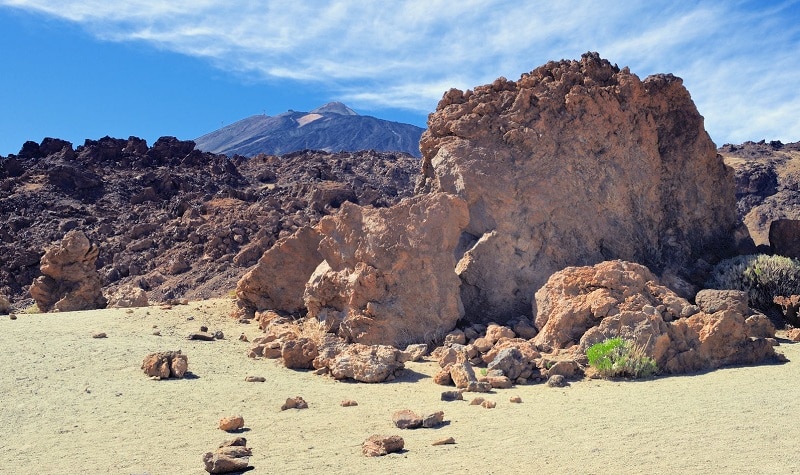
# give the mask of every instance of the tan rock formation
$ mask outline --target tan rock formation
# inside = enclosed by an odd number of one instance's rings
[[[146,307],[149,305],[147,294],[143,289],[130,285],[123,285],[107,296],[108,307],[113,308],[123,308]]]
[[[403,450],[404,445],[404,441],[402,437],[396,435],[388,436],[376,435],[371,436],[362,443],[362,453],[366,456],[372,457],[385,455]]]
[[[236,293],[240,307],[251,316],[255,310],[280,310],[292,313],[298,312],[304,308],[303,293],[307,281],[316,268],[323,259],[317,250],[321,237],[315,228],[302,227],[295,234],[281,239],[262,255],[257,265],[247,272],[238,283]]]
[[[752,312],[748,309],[745,315],[738,306],[726,303],[723,309],[720,299],[712,300],[715,306],[722,308],[713,313],[699,312],[685,300],[659,284],[654,275],[644,266],[622,261],[606,261],[593,266],[568,268],[553,275],[536,295],[538,310],[536,321],[539,332],[533,341],[540,347],[565,348],[577,355],[583,355],[589,346],[609,338],[621,337],[643,348],[646,354],[654,359],[661,370],[667,373],[683,373],[717,368],[725,365],[761,363],[777,357],[771,341],[763,336],[764,328],[757,322],[747,323],[746,316]],[[575,362],[571,360],[572,371],[576,369]]]
[[[390,208],[366,208],[344,202],[338,214],[323,218],[318,226],[322,238],[318,249],[324,260],[314,272],[306,287],[304,299],[309,315],[338,329],[338,334],[350,341],[367,344],[383,344],[404,347],[408,344],[432,341],[452,330],[463,312],[458,290],[460,282],[454,271],[455,265],[454,252],[461,231],[467,223],[468,215],[465,202],[453,195],[437,193],[407,199]]]
[[[578,61],[549,62],[514,82],[502,78],[472,91],[449,90],[431,115],[420,145],[423,154],[422,175],[417,192],[444,191],[460,195],[469,205],[469,224],[462,234],[457,272],[462,282],[461,293],[468,320],[503,322],[521,315],[530,315],[532,294],[555,272],[571,265],[585,265],[616,258],[645,263],[659,272],[669,267],[685,268],[701,257],[712,258],[727,251],[736,222],[733,172],[724,165],[703,126],[703,120],[679,78],[669,75],[653,75],[642,81],[626,68],[621,69],[589,52]]]
[[[30,288],[30,292],[40,311],[47,312],[52,310],[63,311],[71,311],[104,308],[107,300],[102,296],[102,282],[95,265],[100,249],[91,243],[84,233],[78,230],[72,230],[65,235],[60,244],[53,246],[47,250],[41,260],[40,269],[43,275],[35,279]]]
[[[400,351],[393,347],[382,345],[369,346],[356,343],[348,345],[340,352],[330,359],[327,363],[331,376],[336,379],[351,379],[362,382],[375,383],[394,379],[395,373],[404,368]]]

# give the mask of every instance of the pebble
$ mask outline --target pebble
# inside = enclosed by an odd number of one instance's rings
[[[456,443],[454,438],[452,437],[448,437],[446,438],[440,439],[433,442],[431,445],[435,446],[442,445],[447,445],[454,444]]]
[[[104,332],[93,333],[92,338],[100,339],[98,338],[107,338],[107,334]]]
[[[245,379],[246,382],[265,382],[266,380],[266,378],[265,377],[257,376],[247,376]]]

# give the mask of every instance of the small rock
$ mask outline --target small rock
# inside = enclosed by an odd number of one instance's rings
[[[194,319],[194,317],[193,316],[189,316],[188,318],[187,316],[187,321],[193,321]]]
[[[242,429],[244,426],[244,420],[242,416],[235,415],[237,416],[229,416],[222,418],[219,422],[219,429],[224,430],[222,431],[230,432]]]
[[[308,409],[308,404],[301,396],[297,396],[293,398],[287,398],[287,399],[284,405],[282,405],[281,410],[294,409]]]
[[[239,341],[248,342],[249,342],[249,340],[247,336],[243,333],[238,337]]]
[[[449,437],[441,439],[435,441],[431,444],[432,446],[447,445],[455,444],[456,443],[454,438],[452,437]]]
[[[246,439],[242,437],[238,437],[234,439],[225,441],[213,452],[208,452],[203,455],[203,461],[205,465],[205,470],[212,474],[219,474],[240,472],[249,468],[249,458],[252,454],[252,450],[246,447]]]
[[[482,402],[481,406],[488,409],[491,408],[495,408],[496,406],[496,402],[488,400],[486,400]]]
[[[15,320],[17,319],[17,315],[15,314],[9,314],[10,321],[11,320]]]
[[[424,420],[412,411],[407,409],[395,411],[392,417],[393,422],[398,429],[413,429],[421,427]]]
[[[568,385],[566,379],[563,375],[559,374],[554,374],[548,378],[547,383],[547,387],[564,387]]]
[[[434,375],[433,380],[435,384],[447,386],[453,385],[453,381],[450,372],[450,367],[448,366],[439,371],[438,373]]]
[[[261,376],[247,376],[245,379],[246,382],[265,382],[266,380],[266,378]]]
[[[146,356],[141,367],[147,376],[160,379],[173,378],[183,378],[188,369],[188,358],[179,351],[172,351],[152,353]]]
[[[452,401],[463,400],[463,395],[461,391],[460,391],[454,390],[456,391],[445,391],[441,393],[441,400],[444,401]]]
[[[200,327],[200,332],[208,332],[208,327],[204,325]]]
[[[431,414],[424,416],[422,422],[422,427],[427,428],[434,428],[440,426],[444,422],[443,418],[444,414],[443,411],[438,411]]]
[[[480,405],[486,400],[482,397],[475,397],[470,403],[470,405]]]
[[[343,407],[349,407],[358,406],[358,404],[356,401],[348,399],[345,399],[339,404]]]
[[[487,382],[471,381],[466,388],[466,392],[473,392],[486,393],[491,392],[492,388],[491,383]]]
[[[513,396],[508,400],[512,403],[522,403],[522,400],[520,396]]]
[[[152,335],[157,336],[161,336],[161,334],[160,330],[154,330],[152,333]]]
[[[187,337],[188,340],[212,341],[214,340],[214,336],[208,333],[204,332],[191,332]]]
[[[92,334],[92,338],[98,339],[103,338],[107,338],[107,334],[103,332],[100,332]]]
[[[213,335],[214,339],[220,340],[224,339],[224,334],[223,332],[218,330]]]
[[[404,446],[404,441],[402,437],[394,435],[392,436],[384,436],[375,434],[366,439],[362,445],[362,453],[366,456],[374,457],[386,455],[390,453],[400,452]]]

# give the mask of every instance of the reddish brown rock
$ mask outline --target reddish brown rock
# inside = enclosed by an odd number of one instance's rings
[[[219,429],[228,432],[238,431],[244,427],[244,420],[242,416],[237,415],[233,416],[227,416],[219,420]]]
[[[433,383],[440,385],[449,386],[454,384],[450,372],[450,365],[443,368],[433,376]]]
[[[481,404],[481,406],[488,409],[495,408],[496,406],[496,402],[489,400],[484,400]]]
[[[470,221],[462,236],[457,271],[462,281],[461,291],[467,320],[504,322],[521,315],[531,315],[530,303],[535,291],[555,272],[572,265],[583,265],[616,258],[639,261],[660,272],[667,267],[689,268],[697,257],[711,253],[710,259],[731,251],[736,219],[733,174],[720,157],[682,80],[667,73],[641,79],[626,68],[621,69],[591,52],[576,61],[549,62],[512,82],[503,78],[470,91],[449,90],[430,116],[420,143],[423,160],[418,192],[441,191],[458,194],[469,205]]]
[[[360,344],[352,344],[346,346],[343,350],[330,359],[328,366],[331,376],[337,379],[351,379],[362,382],[375,383],[394,379],[396,373],[403,369],[404,365],[401,360],[400,351],[393,347],[380,345],[369,346]]]
[[[146,307],[149,305],[147,294],[143,289],[129,285],[123,285],[118,288],[107,296],[108,306],[110,308],[123,308]]]
[[[431,444],[432,446],[445,445],[455,444],[456,442],[454,438],[452,437],[447,437],[445,438],[436,440]]]
[[[160,379],[177,378],[183,378],[187,371],[188,367],[188,357],[179,351],[172,351],[152,353],[146,356],[141,367],[147,376]]]
[[[764,314],[757,313],[746,318],[745,323],[747,327],[747,335],[754,338],[775,338],[776,329],[773,323]]]
[[[404,347],[409,344],[433,341],[453,329],[463,313],[458,291],[460,282],[455,273],[454,251],[462,228],[468,222],[466,203],[453,195],[437,193],[407,199],[390,208],[365,208],[345,202],[337,214],[323,218],[318,226],[321,237],[319,251],[324,260],[314,272],[305,288],[305,303],[310,317],[331,323],[340,336],[350,341],[366,344],[380,344]]]
[[[800,328],[794,328],[787,331],[787,337],[790,341],[799,342],[800,342]]]
[[[281,409],[282,411],[290,409],[307,409],[308,405],[306,401],[300,396],[293,397],[287,398],[286,402],[282,405]]]
[[[470,383],[477,382],[477,380],[472,365],[467,362],[459,362],[461,363],[456,363],[450,366],[450,375],[456,387],[465,389],[469,387]]]
[[[427,428],[434,428],[438,427],[444,423],[444,415],[443,411],[436,411],[436,412],[423,416],[422,427]]]
[[[340,406],[345,407],[351,407],[358,406],[358,404],[356,401],[348,399],[344,399],[340,404]]]
[[[312,363],[318,355],[317,347],[315,342],[308,338],[304,337],[285,341],[281,348],[281,356],[285,367],[293,369],[309,369],[313,367]]]
[[[252,454],[252,450],[246,447],[246,439],[242,437],[237,437],[236,439],[225,441],[213,452],[208,452],[203,455],[203,460],[206,472],[214,474],[239,473],[249,468],[249,458]]]
[[[400,429],[413,429],[421,427],[423,424],[423,419],[411,410],[406,409],[404,410],[397,411],[392,415],[392,419],[395,426]]]
[[[303,294],[306,283],[316,268],[323,259],[317,250],[321,237],[315,228],[303,227],[289,237],[280,239],[260,258],[258,263],[240,279],[237,285],[236,294],[240,304],[247,313],[267,309],[280,310],[292,313],[304,309]]]
[[[522,398],[519,396],[512,396],[511,398],[510,396],[509,402],[514,403],[522,403]]]
[[[402,437],[394,435],[392,436],[384,436],[375,434],[371,436],[362,443],[362,453],[366,456],[372,457],[379,456],[383,456],[388,454],[402,451],[404,447],[404,441]]]
[[[695,301],[697,305],[703,312],[710,313],[714,313],[725,310],[732,310],[737,313],[743,315],[748,315],[750,312],[748,304],[748,299],[747,292],[738,290],[729,290],[703,289],[698,292],[695,297]]]
[[[52,310],[63,311],[71,311],[104,308],[107,300],[102,296],[102,281],[95,266],[99,253],[99,248],[90,242],[84,233],[78,230],[72,230],[66,234],[59,244],[49,248],[42,258],[40,269],[43,275],[35,279],[30,288],[30,292],[40,311],[47,312]]]

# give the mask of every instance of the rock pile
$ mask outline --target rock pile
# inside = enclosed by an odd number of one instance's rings
[[[188,368],[188,357],[179,351],[171,351],[151,353],[145,357],[141,367],[144,371],[146,375],[154,379],[183,378],[187,372]]]
[[[679,78],[664,73],[641,80],[626,68],[621,69],[589,52],[578,61],[549,62],[514,81],[503,79],[465,92],[454,89],[447,92],[430,118],[420,145],[423,154],[422,175],[418,192],[442,191],[457,194],[468,203],[470,220],[461,237],[457,267],[466,314],[468,320],[505,322],[520,315],[530,315],[532,296],[551,274],[571,265],[587,265],[610,259],[624,259],[642,263],[659,272],[669,268],[679,272],[691,268],[698,258],[715,259],[730,252],[736,220],[732,170],[725,166],[703,126],[703,120]]]
[[[250,467],[249,462],[249,457],[252,456],[252,450],[246,447],[247,440],[243,437],[238,437],[234,439],[223,441],[214,452],[208,452],[203,455],[203,460],[207,473],[214,474],[240,473]]]
[[[99,247],[91,243],[84,233],[78,230],[72,230],[65,235],[60,244],[52,247],[42,256],[40,269],[43,275],[35,279],[29,290],[40,311],[47,312],[52,310],[64,311],[88,310],[106,307],[106,301],[102,293],[102,282],[95,266],[99,252]]]

